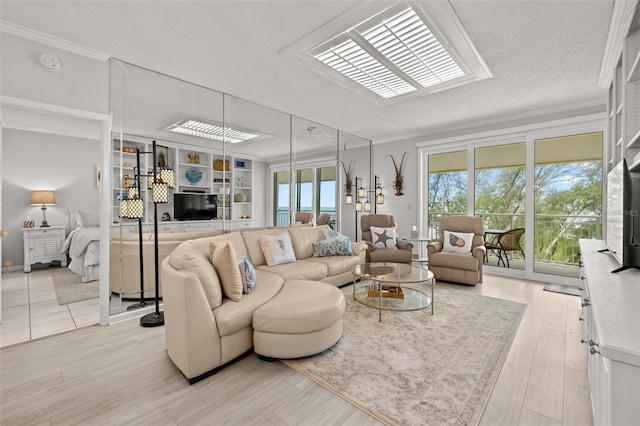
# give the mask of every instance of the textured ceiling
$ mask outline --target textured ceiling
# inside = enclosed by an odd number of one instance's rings
[[[452,6],[492,74],[492,78],[425,97],[380,107],[322,77],[279,52],[286,47],[358,4],[353,1],[85,1],[2,1],[0,7],[2,20],[99,50],[126,61],[364,137],[376,143],[419,136],[470,123],[481,124],[486,121],[574,103],[605,102],[605,90],[596,86],[607,36],[614,1],[451,1]]]

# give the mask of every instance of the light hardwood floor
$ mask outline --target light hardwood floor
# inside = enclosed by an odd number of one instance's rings
[[[129,424],[338,425],[375,425],[377,421],[337,396],[281,363],[262,362],[253,354],[245,356],[221,369],[217,374],[192,386],[188,385],[166,355],[163,328],[140,328],[136,320],[105,327],[94,326],[29,342],[0,350],[0,423],[15,425],[48,424]],[[592,425],[585,351],[580,342],[580,301],[578,297],[545,292],[541,283],[486,275],[484,285],[474,287],[454,286],[461,290],[527,303],[528,307],[482,418],[480,425]]]

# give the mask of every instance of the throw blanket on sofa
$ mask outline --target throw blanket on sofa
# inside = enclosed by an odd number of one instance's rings
[[[71,258],[68,268],[73,272],[80,276],[83,282],[88,282],[99,279],[100,247],[100,227],[91,227],[89,228],[79,228],[71,231],[64,244],[62,249],[62,253],[66,253]]]

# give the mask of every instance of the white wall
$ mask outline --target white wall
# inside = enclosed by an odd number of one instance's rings
[[[99,205],[99,191],[96,187],[95,167],[99,162],[99,141],[18,130],[3,129],[2,146],[3,193],[2,206],[3,229],[10,232],[9,237],[3,237],[2,266],[7,261],[11,261],[13,266],[23,265],[22,223],[28,215],[38,226],[42,221],[42,212],[40,207],[30,205],[30,191],[36,189],[48,189],[55,190],[57,205],[48,207],[46,212],[47,220],[50,225],[69,225],[68,211],[74,209],[97,209]]]
[[[0,90],[2,95],[25,99],[82,110],[107,114],[109,107],[109,70],[108,63],[95,60],[2,32],[0,41],[2,54],[0,81]],[[61,70],[56,72],[48,70],[38,63],[38,56],[43,52],[52,53],[59,57],[62,63]]]
[[[378,214],[386,214],[395,216],[398,223],[397,233],[401,237],[409,237],[413,225],[418,225],[419,191],[419,186],[418,158],[416,144],[412,142],[395,142],[373,146],[373,161],[372,174],[379,177],[384,196],[384,204],[376,206]],[[402,166],[403,184],[403,196],[396,196],[393,186],[396,174],[392,159],[385,156],[391,153],[399,169],[404,152],[407,152]]]

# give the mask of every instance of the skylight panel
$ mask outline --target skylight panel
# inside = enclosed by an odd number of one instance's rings
[[[238,143],[257,138],[259,135],[227,127],[220,126],[215,124],[207,123],[191,119],[184,119],[167,127],[167,130],[177,133],[183,134],[233,143]]]
[[[372,0],[365,0],[281,51],[292,59],[353,92],[380,106],[385,106],[411,98],[445,90],[492,77],[491,73],[474,46],[449,1],[414,0],[400,1],[394,4]]]
[[[352,80],[386,99],[407,93],[413,92],[417,89],[412,86],[388,69],[353,40],[350,39],[344,42],[315,55],[316,59],[324,63]]]
[[[395,16],[362,33],[363,38],[391,62],[415,81],[425,88],[466,75],[453,58],[437,39],[413,9],[407,8]]]

